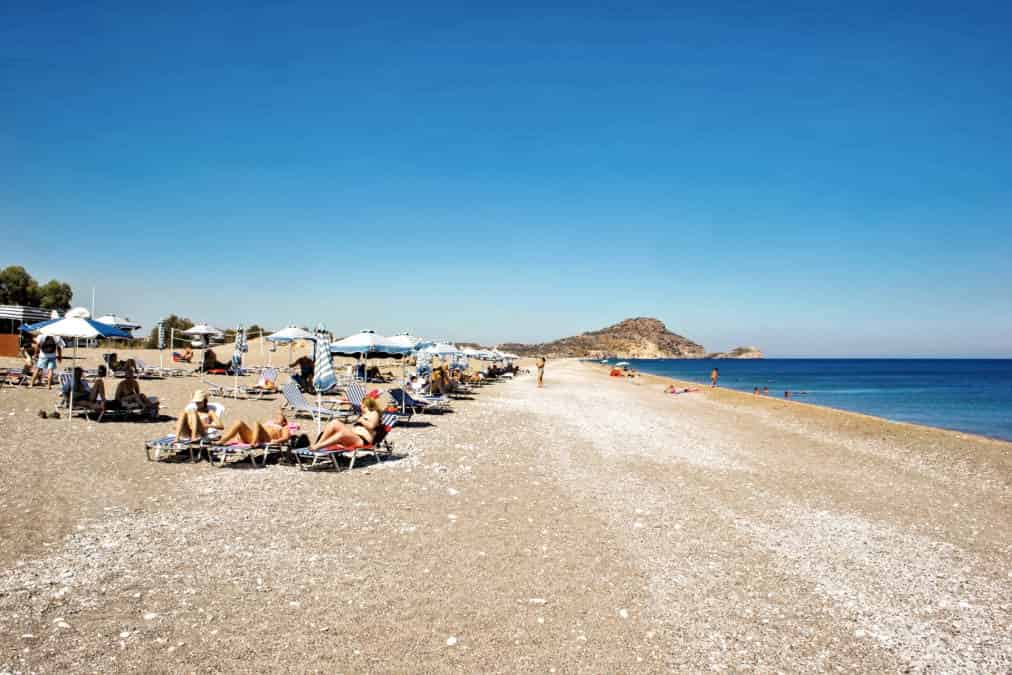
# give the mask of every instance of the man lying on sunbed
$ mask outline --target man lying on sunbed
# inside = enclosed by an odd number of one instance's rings
[[[263,422],[256,422],[252,425],[240,420],[232,424],[226,429],[218,443],[224,445],[236,439],[246,444],[253,445],[266,445],[276,443],[282,443],[289,440],[291,434],[287,419],[280,409],[271,419]]]
[[[180,413],[175,432],[176,439],[188,438],[194,440],[204,438],[211,429],[222,429],[223,425],[215,408],[209,406],[207,393],[202,390],[196,390],[191,401]]]
[[[371,396],[367,396],[363,399],[361,415],[353,425],[348,425],[336,420],[327,423],[317,441],[309,447],[316,450],[330,446],[339,446],[349,448],[357,448],[371,446],[382,423],[381,410],[381,405],[377,399]]]

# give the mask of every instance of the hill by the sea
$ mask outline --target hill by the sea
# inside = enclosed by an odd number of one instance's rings
[[[707,353],[704,347],[683,336],[670,332],[659,319],[640,317],[627,319],[616,324],[596,331],[592,331],[546,343],[526,344],[511,343],[500,345],[500,349],[526,356],[544,355],[548,357],[578,357],[601,358],[610,356],[621,358],[664,358],[687,359],[705,358]],[[719,355],[720,358],[762,358],[758,349],[749,347],[736,349]]]

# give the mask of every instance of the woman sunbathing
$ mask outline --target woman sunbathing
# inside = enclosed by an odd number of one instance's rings
[[[207,393],[198,389],[194,394],[191,403],[186,406],[180,414],[176,429],[176,439],[182,438],[199,439],[204,437],[210,429],[222,429],[223,426],[216,410],[209,406]]]
[[[316,442],[309,447],[314,450],[329,446],[335,445],[351,448],[371,446],[381,425],[381,406],[376,398],[367,395],[362,402],[362,414],[353,425],[348,425],[336,420],[329,422],[324,428]]]
[[[234,423],[226,429],[219,442],[223,445],[238,438],[244,443],[251,445],[265,445],[273,443],[279,443],[287,441],[291,437],[288,421],[280,409],[271,419],[263,422],[256,422],[252,426],[241,420]]]

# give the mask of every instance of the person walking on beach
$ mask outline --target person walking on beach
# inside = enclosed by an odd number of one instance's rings
[[[47,335],[38,340],[37,348],[38,358],[35,371],[32,376],[29,386],[35,386],[36,382],[41,382],[41,376],[44,370],[47,375],[47,389],[52,387],[53,374],[62,360],[62,351],[64,344],[61,338]]]
[[[537,373],[537,388],[543,388],[543,379],[546,360],[544,356],[539,356],[536,361]]]
[[[710,374],[711,383],[711,387],[718,387],[719,371],[717,368],[713,368]]]

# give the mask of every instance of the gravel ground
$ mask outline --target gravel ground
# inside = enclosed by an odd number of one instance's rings
[[[146,462],[142,442],[166,433],[173,423],[130,424],[38,419],[35,413],[55,396],[41,389],[0,391],[0,672],[195,671],[573,672],[741,670],[745,671],[1012,671],[1012,444],[719,390],[667,397],[657,379],[613,380],[592,365],[549,363],[546,388],[538,391],[529,378],[485,388],[444,415],[424,416],[392,433],[399,459],[340,473],[306,473],[282,464],[260,469]],[[186,401],[197,380],[182,378],[144,383],[172,412]],[[227,401],[227,419],[266,417],[278,402]]]

